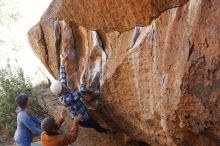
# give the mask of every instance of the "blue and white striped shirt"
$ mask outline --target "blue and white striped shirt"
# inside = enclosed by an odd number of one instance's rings
[[[84,84],[82,84],[81,83],[79,92],[73,91],[72,90],[68,88],[64,91],[62,93],[60,97],[59,96],[59,101],[70,110],[73,119],[76,115],[81,114],[82,114],[82,116],[81,121],[85,121],[89,119],[89,116],[88,111],[83,102],[79,99],[86,94],[86,88]],[[63,65],[61,65],[60,68],[60,75],[61,83],[67,85],[66,74],[65,70],[65,66]]]

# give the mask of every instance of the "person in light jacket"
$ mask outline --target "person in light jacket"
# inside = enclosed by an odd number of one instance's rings
[[[32,103],[30,99],[26,93],[21,93],[21,94],[17,96],[15,100],[18,106],[17,119],[17,128],[14,136],[15,142],[17,146],[31,146],[33,135],[40,135],[42,132],[43,131],[39,128],[36,127],[41,125],[41,120],[32,112],[31,107],[31,103]]]

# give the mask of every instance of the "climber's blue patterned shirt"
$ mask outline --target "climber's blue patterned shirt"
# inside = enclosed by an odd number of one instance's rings
[[[80,98],[86,94],[86,89],[85,85],[82,84],[81,83],[79,92],[73,91],[72,90],[68,88],[64,91],[62,93],[60,97],[59,96],[59,101],[70,110],[73,119],[76,115],[77,115],[81,113],[82,115],[81,121],[85,121],[89,119],[89,115],[87,109],[83,103],[80,99]],[[60,79],[63,84],[67,85],[66,74],[65,68],[64,65],[61,65],[60,68]]]

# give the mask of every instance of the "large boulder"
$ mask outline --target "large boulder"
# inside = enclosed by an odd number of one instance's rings
[[[108,136],[99,134],[90,129],[82,129],[76,145],[101,145],[105,146],[124,145],[131,143],[158,146],[197,146],[220,145],[220,89],[220,4],[220,0],[155,0],[134,1],[128,0],[89,1],[83,0],[54,0],[37,25],[29,30],[29,41],[34,51],[55,78],[59,78],[59,54],[64,51],[70,54],[66,65],[68,74],[69,85],[72,89],[76,89],[74,77],[77,71],[79,75],[82,70],[86,69],[86,82],[89,94],[84,100],[94,117],[104,126],[118,128],[119,132],[115,135]]]

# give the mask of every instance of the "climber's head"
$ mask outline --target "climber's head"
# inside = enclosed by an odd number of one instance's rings
[[[57,81],[52,82],[51,86],[50,87],[51,92],[57,96],[61,96],[60,95],[62,91],[62,83],[61,82],[56,80]]]
[[[22,93],[18,95],[15,100],[17,104],[20,108],[24,109],[30,106],[31,105],[31,101],[27,94],[26,93]]]
[[[58,133],[59,127],[56,122],[54,118],[50,117],[48,117],[44,119],[41,124],[41,128],[44,130],[47,135],[57,135]]]

